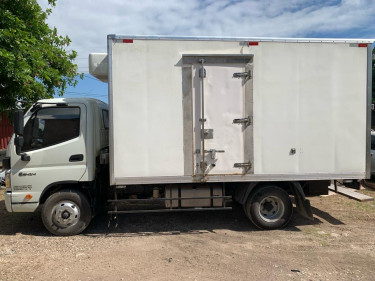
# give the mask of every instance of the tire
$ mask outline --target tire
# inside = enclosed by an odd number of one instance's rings
[[[249,197],[246,202],[244,206],[245,212],[247,216],[255,226],[261,229],[271,230],[280,228],[285,226],[290,220],[293,212],[293,208],[292,203],[288,194],[286,191],[277,186],[264,186],[255,190]]]
[[[43,206],[41,214],[43,223],[46,229],[52,234],[60,236],[69,236],[78,234],[87,228],[91,220],[91,207],[85,195],[78,191],[65,189],[53,194],[49,197],[47,199]]]

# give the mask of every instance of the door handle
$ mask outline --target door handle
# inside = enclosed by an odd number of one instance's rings
[[[216,153],[223,153],[226,151],[222,150],[210,149],[211,150],[207,150],[203,151],[206,153],[210,153],[211,154],[211,158],[212,160],[216,159]]]
[[[83,154],[78,154],[74,155],[71,155],[69,159],[69,162],[76,162],[83,161],[84,158]]]

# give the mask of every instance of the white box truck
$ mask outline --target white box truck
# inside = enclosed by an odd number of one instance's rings
[[[295,197],[296,207],[305,217],[313,218],[305,193],[325,193],[331,180],[343,179],[356,181],[370,177],[371,57],[372,40],[352,39],[206,38],[108,35],[108,54],[89,54],[90,73],[99,79],[108,82],[109,106],[94,99],[55,99],[38,101],[23,117],[23,110],[15,113],[15,133],[8,148],[4,165],[7,169],[5,201],[8,212],[33,212],[42,204],[42,219],[47,229],[57,235],[72,235],[83,231],[100,208],[103,197],[110,205],[109,213],[158,212],[212,210],[230,210],[230,201],[234,200],[242,205],[247,216],[258,228],[271,229],[286,226],[292,215],[291,194]]]

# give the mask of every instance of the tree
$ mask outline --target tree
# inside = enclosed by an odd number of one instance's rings
[[[65,37],[58,35],[56,28],[51,29],[45,21],[55,5],[56,0],[48,0],[50,8],[45,11],[40,7],[36,0],[0,0],[0,112],[5,109],[14,108],[16,100],[20,100],[28,104],[30,104],[41,98],[52,98],[54,94],[63,95],[65,90],[68,85],[75,86],[77,83],[78,67],[73,62],[77,55],[75,51],[67,52],[65,48],[70,44],[71,40],[66,36]]]

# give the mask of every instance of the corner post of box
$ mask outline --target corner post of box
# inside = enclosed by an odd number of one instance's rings
[[[113,98],[113,75],[112,71],[113,67],[113,42],[117,36],[112,34],[113,35],[108,35],[107,40],[108,65],[108,92],[109,114],[109,154],[110,162],[109,160],[110,170],[110,185],[116,185],[114,174],[114,137],[113,132],[114,134],[113,125],[113,105],[114,107]]]
[[[367,57],[368,61],[367,66],[367,92],[366,113],[366,172],[365,176],[368,180],[371,176],[371,125],[372,103],[372,44],[368,44],[367,47]]]

